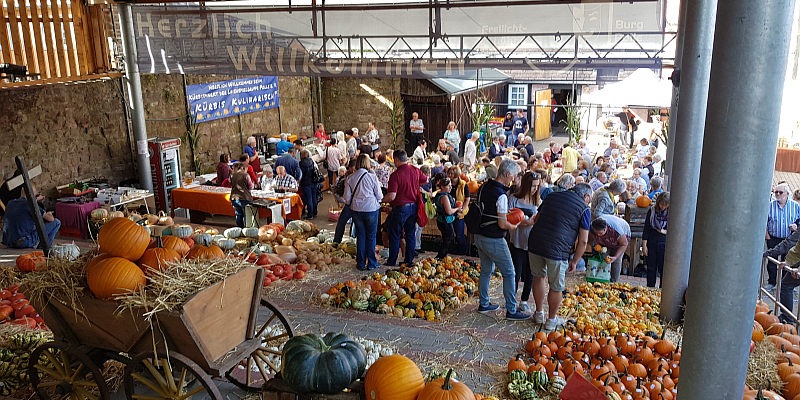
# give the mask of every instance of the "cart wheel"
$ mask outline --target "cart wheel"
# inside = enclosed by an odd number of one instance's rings
[[[252,391],[260,391],[263,384],[280,371],[283,353],[280,345],[290,338],[294,336],[294,332],[286,317],[279,309],[264,299],[261,299],[261,306],[258,311],[254,337],[261,337],[262,343],[260,347],[226,374],[226,379],[241,389]]]
[[[210,376],[195,363],[181,354],[169,351],[168,354],[158,353],[155,361],[153,353],[143,353],[133,358],[126,368],[124,378],[124,390],[128,399],[152,400],[163,399],[182,400],[197,396],[201,398],[208,396],[213,400],[222,400],[222,397]]]
[[[82,352],[78,351],[75,347],[63,342],[50,342],[36,348],[29,358],[28,375],[37,396],[42,400],[61,399],[68,398],[72,400],[109,400],[110,394],[106,382],[97,366]]]

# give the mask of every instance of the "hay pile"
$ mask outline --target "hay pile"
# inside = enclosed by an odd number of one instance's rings
[[[238,259],[224,259],[219,261],[201,260],[182,260],[171,265],[168,269],[155,272],[148,276],[148,283],[138,290],[121,295],[115,298],[120,304],[119,308],[120,312],[126,309],[141,308],[146,311],[142,314],[147,320],[160,311],[170,312],[178,309],[192,296],[201,290],[217,283],[251,265]]]
[[[777,372],[777,363],[778,351],[772,342],[766,339],[756,343],[754,348],[749,357],[746,380],[747,387],[756,388],[762,387],[780,393],[783,384]]]
[[[21,289],[32,304],[47,304],[52,298],[57,297],[65,301],[67,305],[76,310],[82,310],[79,299],[89,294],[85,272],[87,262],[97,255],[95,251],[84,253],[73,262],[63,258],[48,258],[47,267],[23,275],[20,280]]]

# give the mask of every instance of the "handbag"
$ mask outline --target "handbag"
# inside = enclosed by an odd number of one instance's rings
[[[417,208],[418,206],[417,215],[417,224],[421,227],[425,227],[429,220],[425,206],[426,204],[424,199],[422,193],[419,193],[417,200]]]
[[[325,177],[319,170],[315,163],[314,167],[313,178],[313,183],[318,184],[322,183],[325,181]]]
[[[482,222],[484,216],[492,218],[499,219],[499,217],[495,215],[485,215],[483,212],[483,205],[481,201],[481,197],[484,186],[482,186],[478,191],[478,198],[476,202],[471,202],[468,207],[468,213],[463,218],[463,219],[468,230],[475,233],[480,232],[480,229],[485,226],[497,222],[497,221]]]
[[[586,263],[586,282],[594,282],[609,283],[611,276],[611,264],[606,263],[598,257],[589,257]]]
[[[325,157],[322,164],[323,164],[323,167],[328,171],[330,171],[328,160],[328,148],[326,147],[325,153]]]

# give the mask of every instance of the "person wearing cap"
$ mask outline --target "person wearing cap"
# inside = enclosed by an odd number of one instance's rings
[[[480,135],[476,131],[468,135],[468,139],[465,145],[464,156],[464,163],[470,170],[475,168],[477,163],[477,152],[476,143]]]

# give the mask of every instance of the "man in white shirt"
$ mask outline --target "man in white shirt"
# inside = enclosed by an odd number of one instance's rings
[[[369,122],[368,125],[369,126],[368,131],[366,135],[366,141],[371,145],[373,152],[379,148],[378,142],[379,138],[379,133],[375,126],[373,122]]]
[[[419,141],[424,139],[423,135],[425,127],[423,121],[419,117],[418,113],[414,112],[412,115],[412,119],[410,122],[410,126],[411,140],[408,142],[412,145],[419,143]]]
[[[477,153],[476,142],[479,137],[479,133],[473,132],[465,144],[464,157],[463,163],[471,170],[475,168],[477,161]]]

